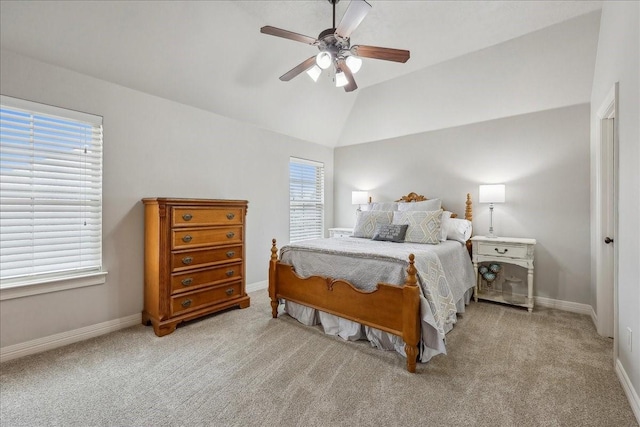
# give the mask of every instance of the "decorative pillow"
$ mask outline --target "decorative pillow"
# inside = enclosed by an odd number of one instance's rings
[[[371,239],[373,236],[377,226],[383,224],[391,224],[393,217],[393,212],[387,211],[357,211],[357,217],[353,235],[354,237],[367,238]]]
[[[397,210],[398,203],[394,202],[374,202],[376,203],[371,203],[364,205],[362,205],[361,210],[364,211],[393,211]]]
[[[442,225],[446,227],[447,237],[448,240],[454,240],[459,242],[465,244],[467,240],[471,237],[472,231],[472,223],[465,219],[454,218],[450,218]]]
[[[407,224],[400,225],[398,224],[379,224],[374,233],[372,240],[385,241],[400,243],[404,242],[406,233],[408,226]]]
[[[441,230],[440,241],[446,241],[447,239],[448,227],[449,220],[452,216],[452,212],[448,211],[443,211],[441,219]]]
[[[405,241],[409,242],[431,244],[439,244],[441,233],[441,223],[442,209],[434,211],[404,211],[406,212],[395,211],[393,218],[393,224],[407,224],[408,228],[405,237]]]
[[[418,202],[398,203],[398,211],[435,211],[441,209],[441,199],[437,198]]]

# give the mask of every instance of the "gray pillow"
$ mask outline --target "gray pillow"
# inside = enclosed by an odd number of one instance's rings
[[[393,242],[400,243],[404,242],[406,233],[408,226],[407,224],[400,225],[398,224],[382,224],[378,225],[374,233],[372,240],[383,241],[388,241]]]
[[[404,241],[409,242],[431,244],[440,244],[442,209],[435,211],[407,211],[403,212],[395,211],[393,219],[393,224],[408,224],[408,227]]]
[[[393,219],[393,212],[381,211],[357,211],[357,217],[354,229],[353,237],[367,238],[371,239],[373,236],[377,226],[381,224],[390,224]]]
[[[442,203],[440,198],[436,198],[418,202],[398,203],[398,211],[435,211],[441,209],[441,205]]]

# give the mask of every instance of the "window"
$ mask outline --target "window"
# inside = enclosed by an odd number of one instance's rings
[[[3,96],[0,100],[0,287],[4,289],[31,284],[38,284],[94,275],[103,275],[102,263],[102,117]]]
[[[291,242],[323,237],[324,201],[324,167],[322,163],[290,157],[289,165],[290,199],[290,238]]]

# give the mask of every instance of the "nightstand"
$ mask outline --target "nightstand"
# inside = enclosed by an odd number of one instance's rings
[[[329,228],[329,237],[348,237],[353,235],[353,228]]]
[[[537,240],[528,238],[515,238],[503,237],[491,238],[483,236],[475,236],[471,238],[472,244],[472,260],[476,276],[475,299],[476,303],[479,299],[526,307],[531,313],[534,305],[533,290],[534,258],[534,248]],[[526,276],[527,294],[523,301],[516,301],[505,297],[502,290],[491,289],[487,286],[483,286],[483,281],[478,271],[480,266],[488,263],[505,264],[515,265],[526,269]],[[503,276],[501,283],[506,282]]]

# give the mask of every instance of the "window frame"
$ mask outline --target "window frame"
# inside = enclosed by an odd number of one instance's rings
[[[289,160],[289,242],[295,242],[324,237],[325,205],[325,186],[324,163],[320,162],[291,156]],[[305,187],[315,192],[316,198],[305,203],[303,200],[297,200],[298,204],[294,205],[295,201],[292,192],[292,188],[294,184],[292,180],[292,164],[311,166],[315,168],[316,177],[314,187]],[[310,206],[320,214],[319,224],[316,220],[313,227],[315,231],[305,238],[294,238],[295,233],[292,232],[294,221],[292,215],[295,208],[300,208],[300,204]],[[304,220],[300,223],[304,224]]]
[[[0,280],[0,301],[5,300],[75,288],[105,284],[107,272],[104,268],[104,256],[102,251],[103,239],[103,220],[102,216],[103,186],[103,136],[100,135],[100,145],[99,170],[100,175],[99,184],[99,202],[98,206],[100,227],[99,234],[99,266],[76,270],[63,271],[5,278]],[[52,116],[66,120],[88,124],[95,128],[99,127],[102,134],[103,117],[95,115],[12,97],[0,95],[0,104],[4,108],[15,110],[21,110],[35,115]]]

